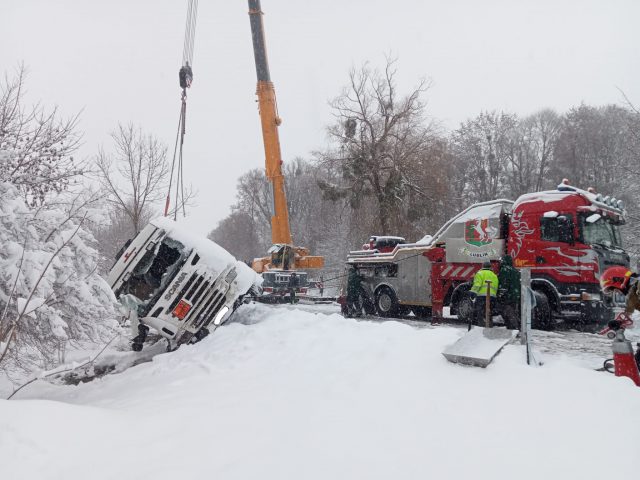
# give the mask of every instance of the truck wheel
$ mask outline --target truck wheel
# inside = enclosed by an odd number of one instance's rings
[[[554,329],[554,325],[549,301],[547,297],[544,293],[538,291],[534,291],[534,295],[536,300],[536,305],[532,313],[532,328],[550,331]]]
[[[468,292],[464,292],[460,297],[457,303],[457,308],[456,308],[458,320],[467,323],[473,318],[474,312],[474,306],[472,298]]]
[[[412,309],[414,314],[418,319],[425,320],[430,319],[432,316],[432,311],[431,307],[421,306],[413,306]]]
[[[520,321],[519,310],[516,305],[510,304],[503,304],[502,307],[501,315],[504,321],[506,328],[512,330],[520,330]]]
[[[376,310],[379,316],[392,316],[397,312],[398,308],[398,304],[396,296],[394,292],[390,288],[386,287],[383,287],[377,291],[375,301]]]

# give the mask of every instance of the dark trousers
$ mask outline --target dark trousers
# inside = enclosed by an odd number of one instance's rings
[[[474,323],[477,325],[482,326],[486,325],[485,324],[486,295],[477,295],[474,304]],[[490,315],[492,316],[495,309],[496,297],[492,296],[490,298],[490,302],[491,311]],[[492,322],[489,323],[492,325]]]

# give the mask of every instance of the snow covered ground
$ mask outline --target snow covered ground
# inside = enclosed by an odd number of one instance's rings
[[[246,305],[236,314],[236,320],[198,344],[155,356],[154,360],[76,387],[37,382],[24,389],[11,401],[0,400],[0,477],[4,479],[322,479],[559,479],[636,478],[639,466],[640,390],[628,380],[592,370],[589,365],[601,354],[598,350],[585,356],[558,354],[550,348],[542,368],[527,367],[521,347],[510,344],[486,370],[449,364],[440,353],[465,331],[458,326],[391,321],[357,321],[334,314],[332,306],[284,306]],[[560,342],[561,334],[545,334],[537,338]]]

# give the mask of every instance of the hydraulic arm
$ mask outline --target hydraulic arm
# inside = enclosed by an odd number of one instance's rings
[[[324,264],[324,257],[308,256],[308,249],[293,246],[290,228],[284,178],[282,170],[282,158],[278,130],[281,120],[278,114],[276,96],[274,86],[271,81],[267,58],[263,20],[260,0],[248,0],[250,21],[257,78],[257,93],[265,154],[266,177],[270,183],[272,200],[271,220],[272,242],[274,246],[270,249],[271,257],[254,260],[253,269],[259,272],[275,268],[280,268],[285,270],[301,268],[321,268]]]
[[[292,243],[286,199],[284,180],[282,172],[282,160],[278,130],[281,120],[278,115],[276,98],[274,86],[271,81],[267,58],[260,0],[249,0],[249,11],[257,78],[257,92],[265,154],[266,175],[272,187],[272,211],[271,223],[273,244],[285,244],[289,245]]]

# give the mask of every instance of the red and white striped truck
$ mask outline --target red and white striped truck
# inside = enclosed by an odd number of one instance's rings
[[[501,257],[510,254],[516,267],[530,267],[537,306],[534,315],[534,328],[552,329],[560,320],[592,331],[613,318],[613,309],[623,300],[602,294],[599,284],[599,274],[612,265],[629,266],[629,256],[622,247],[619,227],[626,221],[622,201],[570,186],[566,181],[555,190],[526,194],[513,201],[502,199],[472,205],[451,219],[434,235],[423,243],[411,244],[399,243],[390,252],[372,249],[350,252],[347,261],[348,268],[355,269],[361,279],[357,302],[367,313],[385,316],[413,312],[416,316],[442,318],[444,307],[450,307],[450,313],[466,321],[471,313],[472,301],[468,294],[473,276],[485,260],[490,260],[497,273]]]

